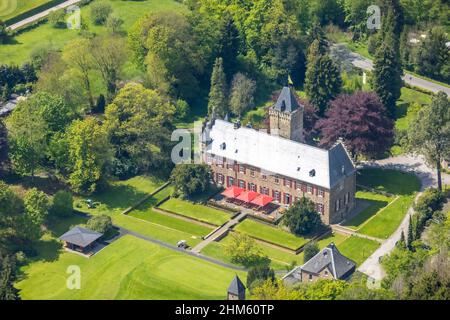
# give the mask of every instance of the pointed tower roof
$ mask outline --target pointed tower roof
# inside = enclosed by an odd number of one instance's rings
[[[281,112],[292,112],[299,108],[300,107],[295,96],[293,91],[290,87],[286,86],[284,86],[274,106],[274,109]]]
[[[246,289],[244,285],[237,275],[236,275],[228,288],[228,293],[231,293],[235,295],[240,295],[245,292]]]

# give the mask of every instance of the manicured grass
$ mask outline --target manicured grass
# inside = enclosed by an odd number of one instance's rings
[[[230,220],[231,215],[224,211],[223,211],[203,205],[193,203],[179,199],[175,198],[171,198],[160,206],[160,208],[166,210],[185,216],[193,218],[210,223],[216,225],[221,225],[226,222]]]
[[[28,31],[23,32],[18,35],[9,43],[0,46],[0,62],[5,63],[22,64],[30,59],[30,55],[35,48],[46,47],[51,47],[59,49],[72,40],[81,37],[80,33],[76,30],[71,30],[59,28],[55,28],[48,23],[44,23]],[[141,17],[150,12],[165,10],[174,11],[183,11],[187,9],[181,4],[173,0],[156,0],[134,1],[125,1],[103,0],[110,3],[113,9],[113,14],[121,18],[124,22],[123,26],[124,30],[129,30],[134,23]],[[87,26],[88,30],[98,35],[106,34],[106,27],[92,25],[90,18],[90,5],[82,6],[82,21]]]
[[[9,0],[5,1],[0,1],[0,10],[2,13],[0,16],[1,20],[5,21],[15,17],[21,14],[29,11],[37,7],[46,3],[51,2],[51,0],[18,0],[12,1]],[[16,7],[15,9],[10,5],[16,3]],[[3,15],[3,12],[10,13],[6,15]]]
[[[271,259],[271,267],[277,270],[284,270],[294,262],[298,265],[302,265],[304,257],[303,252],[297,255],[281,250],[269,245],[258,243],[257,245],[262,251],[266,255]],[[202,250],[202,254],[209,256],[228,263],[232,263],[230,257],[225,254],[224,248],[231,240],[230,236],[227,236],[219,242],[212,242]],[[333,235],[319,241],[318,242],[319,247],[323,248],[333,241],[337,246],[344,241],[348,237],[340,234],[333,234]]]
[[[378,190],[398,195],[411,195],[420,189],[420,180],[413,174],[403,172],[395,170],[385,169],[363,169],[358,171],[357,182],[358,184]]]
[[[402,131],[408,129],[414,117],[423,105],[427,105],[431,103],[431,96],[427,94],[411,89],[404,87],[401,90],[401,95],[399,100],[397,101],[396,116],[395,129]]]
[[[276,244],[287,247],[291,249],[296,249],[302,245],[308,242],[308,239],[301,237],[296,236],[293,234],[276,227],[272,227],[272,226],[249,219],[247,219],[237,225],[235,229],[236,231],[244,233],[252,237],[270,242]]]
[[[160,187],[165,182],[151,176],[138,176],[127,180],[110,182],[109,186],[104,190],[98,192],[98,193],[88,197],[77,197],[74,205],[77,210],[92,214],[106,214],[110,215],[119,213],[137,202]],[[96,203],[96,207],[91,209],[87,207],[85,200],[89,198],[91,199]],[[170,190],[170,186],[157,195],[160,197]]]
[[[369,206],[359,213],[358,215],[347,221],[343,225],[355,230],[359,228],[370,218],[374,215],[381,209],[387,206],[394,198],[375,193],[366,191],[357,191],[356,198],[361,201],[368,202]]]
[[[341,243],[337,245],[340,252],[345,256],[353,260],[359,265],[365,261],[380,245],[378,242],[371,240],[355,236],[351,236]]]
[[[245,282],[246,274],[207,262],[191,256],[164,248],[130,236],[124,236],[89,259],[71,253],[63,252],[50,261],[40,259],[21,269],[25,277],[15,286],[21,290],[21,299],[170,299],[226,299],[226,289],[236,273]],[[67,268],[72,265],[79,266],[81,271],[81,290],[70,290],[66,288]]]
[[[358,232],[364,234],[382,239],[386,239],[397,229],[406,213],[408,209],[412,204],[415,196],[402,196],[395,200],[388,206],[384,209],[378,212],[376,216],[375,216],[358,230]]]

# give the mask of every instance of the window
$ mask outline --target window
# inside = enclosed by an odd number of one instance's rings
[[[338,200],[336,200],[335,205],[335,210],[336,212],[339,211],[340,207],[340,199]]]
[[[234,178],[230,176],[228,176],[227,181],[227,186],[229,187],[233,185],[234,185]]]
[[[284,186],[291,187],[292,185],[292,181],[288,179],[284,179]]]
[[[273,197],[276,202],[280,202],[281,198],[281,196],[279,191],[273,190]]]
[[[256,171],[252,170],[251,169],[250,174],[253,178],[255,176],[255,172]]]
[[[257,188],[256,184],[252,183],[249,183],[248,185],[248,189],[252,191],[257,192]]]
[[[279,178],[278,177],[274,177],[274,182],[277,184],[279,184]]]
[[[217,176],[217,182],[222,185],[224,184],[224,177],[223,175],[218,173]]]
[[[208,165],[211,165],[212,163],[212,156],[209,154],[207,154],[206,157],[206,161]]]
[[[290,205],[291,203],[291,195],[286,193],[284,195],[284,202],[285,204]]]
[[[223,168],[223,158],[222,157],[218,157],[216,162],[218,166],[222,166]]]
[[[310,274],[309,273],[309,277],[308,277],[311,282],[313,280],[313,276]]]
[[[260,193],[265,195],[269,195],[269,188],[265,187],[260,187]]]
[[[317,209],[318,213],[322,214],[323,216],[324,212],[324,208],[323,204],[319,203],[317,205]]]
[[[263,174],[261,176],[263,180],[267,180],[267,176]]]
[[[313,191],[312,186],[308,185],[307,188],[307,192],[311,194],[313,193]]]
[[[245,175],[245,166],[243,165],[239,165],[239,171],[240,173],[244,173]]]
[[[328,271],[324,271],[325,276],[328,276]]]
[[[324,190],[319,188],[318,191],[318,196],[320,197],[324,197]]]
[[[296,189],[298,190],[302,190],[302,184],[300,182],[296,182]]]
[[[240,180],[239,178],[238,183],[239,188],[245,189],[246,185],[245,181],[244,180]]]
[[[344,199],[344,203],[346,206],[349,202],[349,195],[350,197],[349,192],[347,192]]]

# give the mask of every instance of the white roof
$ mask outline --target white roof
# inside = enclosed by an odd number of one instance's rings
[[[205,149],[207,153],[233,160],[259,168],[271,174],[277,174],[329,189],[339,182],[345,176],[354,172],[355,168],[344,148],[340,143],[329,150],[323,149],[297,142],[245,127],[234,129],[234,124],[221,120],[215,120],[213,127],[209,131],[210,142]],[[309,175],[312,170],[316,171],[314,175]]]

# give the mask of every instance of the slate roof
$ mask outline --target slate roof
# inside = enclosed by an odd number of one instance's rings
[[[330,244],[313,257],[302,266],[301,265],[301,270],[311,273],[317,274],[321,272],[324,268],[328,267],[332,273],[335,279],[340,279],[347,275],[351,271],[355,268],[356,264],[355,262],[341,254],[337,248],[334,243],[330,243]]]
[[[228,293],[231,293],[235,295],[239,295],[246,292],[245,291],[246,289],[244,285],[237,275],[236,275],[228,288]]]
[[[84,248],[85,247],[89,245],[104,235],[101,233],[96,232],[92,230],[80,227],[79,228],[78,226],[73,228],[58,238],[61,240]]]
[[[298,103],[294,93],[291,89],[290,87],[285,86],[281,91],[279,96],[274,106],[273,107],[275,110],[288,113],[296,110],[301,107]]]
[[[271,135],[266,132],[244,127],[235,128],[234,124],[217,118],[211,128],[203,132],[203,139],[206,139],[206,153],[221,157],[259,168],[268,172],[299,180],[329,189],[338,184],[341,180],[355,172],[355,166],[341,143],[338,143],[329,150],[319,148],[277,136]]]

